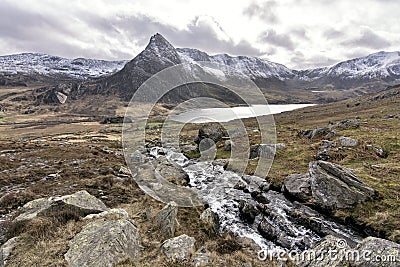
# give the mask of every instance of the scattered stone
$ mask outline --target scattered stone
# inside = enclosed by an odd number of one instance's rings
[[[250,224],[254,223],[255,219],[256,216],[260,214],[260,211],[255,207],[251,204],[243,200],[240,200],[239,203],[239,217],[244,221]]]
[[[72,211],[83,216],[90,214],[103,212],[107,210],[107,208],[102,201],[91,195],[86,191],[83,190],[70,195],[59,197],[42,198],[31,201],[25,204],[22,209],[22,213],[14,220],[17,221],[29,220],[39,215],[45,215],[57,211],[65,210]]]
[[[123,166],[121,166],[119,170],[119,174],[124,176],[129,177],[131,176],[131,172],[130,169],[127,168]]]
[[[358,145],[358,141],[355,139],[347,137],[341,137],[337,140],[340,142],[341,146],[346,147],[354,147]]]
[[[198,135],[195,139],[195,143],[199,144],[203,139],[210,139],[214,141],[214,143],[216,143],[220,141],[225,137],[227,136],[227,132],[223,129],[223,127],[218,124],[206,124],[201,127],[198,132]]]
[[[184,186],[188,185],[189,181],[189,177],[187,173],[185,172],[181,166],[171,160],[168,160],[165,156],[161,156],[156,160],[155,165],[155,170],[165,179],[170,182],[175,184]]]
[[[314,139],[323,138],[328,139],[332,138],[335,134],[332,133],[332,129],[328,127],[318,127],[314,129],[304,130],[302,130],[298,132],[298,136],[302,138],[310,139]]]
[[[119,116],[115,117],[108,117],[103,119],[100,123],[101,124],[115,124],[124,123],[124,118],[127,123],[131,123],[132,122],[130,118],[126,118],[122,116]]]
[[[314,204],[318,207],[326,211],[332,211],[338,209],[352,208],[357,204],[369,199],[375,195],[375,191],[371,188],[365,185],[348,169],[338,165],[324,161],[319,161],[315,162],[311,162],[309,166],[309,170],[311,190]]]
[[[283,187],[283,192],[290,197],[293,198],[297,199],[303,202],[307,202],[311,200],[312,197],[310,181],[310,175],[308,174],[295,174],[287,177],[284,182]]]
[[[170,202],[160,211],[157,214],[154,219],[154,222],[156,227],[160,227],[160,229],[164,236],[169,237],[170,237],[174,236],[176,228],[178,224],[177,217],[178,208],[175,202]]]
[[[220,232],[219,231],[220,225],[219,218],[218,214],[214,213],[210,208],[205,209],[207,210],[202,211],[204,212],[200,215],[200,219],[209,227],[216,233]]]
[[[12,253],[12,252],[17,245],[20,238],[21,237],[13,237],[3,244],[0,248],[0,267],[6,266],[7,261],[9,260]]]
[[[162,245],[161,248],[162,251],[165,256],[171,259],[180,260],[185,260],[189,259],[194,252],[195,250],[195,245],[194,245],[196,241],[195,238],[187,236],[188,235],[184,234],[177,237],[166,240]]]
[[[227,151],[231,151],[232,147],[232,141],[230,140],[226,140],[224,144],[224,150]]]
[[[373,150],[377,156],[382,157],[380,158],[385,158],[387,157],[387,153],[385,153],[385,151],[380,147],[371,145],[367,145],[366,148],[368,150]]]
[[[279,233],[278,229],[265,218],[263,218],[259,224],[258,226],[258,230],[263,237],[271,241],[276,241]]]
[[[244,192],[249,193],[254,197],[254,196],[268,191],[270,187],[270,183],[269,183],[264,179],[260,177],[256,176],[248,175],[244,175],[243,174],[242,179],[246,184],[244,189],[243,190]]]
[[[315,157],[316,160],[321,160],[326,161],[331,159],[331,150],[329,149],[323,149],[323,150],[318,152]]]
[[[376,262],[360,257],[359,261],[353,261],[351,266],[359,267],[363,266],[368,267],[382,266],[389,267],[398,267],[400,259],[400,245],[396,243],[384,239],[373,237],[367,237],[358,245],[356,249],[360,252],[360,256],[362,252],[369,252],[368,257],[371,259],[379,259],[385,257],[395,257],[396,261],[391,261],[387,260],[387,261]]]
[[[193,256],[193,265],[196,267],[202,267],[209,266],[210,257],[212,252],[208,251],[205,247],[201,247]]]
[[[360,124],[359,120],[355,119],[347,119],[349,120],[345,120],[338,122],[334,123],[330,123],[329,127],[332,129],[336,128],[337,129],[343,129],[341,130],[350,129],[354,129],[359,128]]]
[[[337,143],[333,141],[326,140],[322,140],[321,143],[321,148],[324,149],[332,149],[332,148],[336,147]]]
[[[282,150],[286,148],[287,147],[283,144],[257,144],[250,147],[250,154],[249,158],[252,159],[259,158],[257,157],[270,159],[274,158],[275,155],[277,150]]]
[[[123,209],[109,209],[109,210],[96,214],[90,214],[83,218],[86,219],[98,219],[102,218],[113,219],[129,219],[129,214]]]
[[[83,227],[82,231],[75,236],[69,243],[69,250],[64,256],[70,266],[74,267],[91,266],[113,266],[122,259],[128,257],[135,259],[139,257],[140,253],[140,238],[139,233],[134,221],[129,219],[123,219],[119,220],[98,220],[90,223]]]

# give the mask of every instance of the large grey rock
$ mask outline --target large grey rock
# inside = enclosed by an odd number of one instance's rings
[[[315,139],[322,138],[329,139],[335,136],[335,132],[330,128],[328,127],[318,127],[314,129],[302,130],[298,132],[298,136],[302,138],[311,139]]]
[[[168,181],[178,185],[186,186],[187,185],[189,181],[189,177],[187,173],[185,172],[181,166],[174,162],[169,160],[164,156],[160,156],[156,161],[155,164],[156,168],[155,169],[162,177]]]
[[[387,156],[387,154],[385,152],[381,147],[372,145],[367,145],[366,148],[367,150],[371,150],[375,152],[376,155],[382,158],[386,158]]]
[[[191,256],[195,251],[195,242],[196,242],[195,238],[187,236],[188,235],[184,234],[177,237],[173,238],[167,240],[162,244],[161,249],[164,255],[169,258],[179,260],[186,260],[190,258]]]
[[[311,190],[314,203],[316,206],[326,211],[330,211],[338,209],[351,208],[360,203],[369,199],[375,195],[375,191],[361,182],[350,170],[341,166],[331,163],[323,161],[318,161],[316,162],[311,162],[309,166],[309,170]]]
[[[0,248],[0,254],[1,252],[0,258],[0,267],[6,266],[7,261],[10,260],[10,259],[12,252],[17,245],[20,238],[21,237],[13,237],[3,244]]]
[[[361,256],[363,252],[367,252],[367,257],[360,257],[360,259],[352,261],[352,266],[359,267],[376,267],[380,266],[385,267],[398,267],[400,264],[400,245],[396,243],[384,239],[373,237],[366,237],[357,247],[357,249],[360,253]],[[385,258],[385,261],[374,261],[370,259],[382,259]],[[395,259],[395,261],[392,260]]]
[[[334,123],[330,123],[328,127],[332,129],[343,129],[341,130],[350,129],[354,129],[359,128],[360,124],[359,120],[355,119],[349,119],[341,121]]]
[[[283,144],[279,144],[281,143],[277,144],[258,144],[251,146],[250,150],[250,154],[249,158],[251,159],[260,158],[265,158],[270,159],[274,158],[277,150],[282,150],[286,148],[287,147]]]
[[[341,137],[337,140],[340,142],[341,146],[346,147],[354,147],[358,145],[358,141],[355,139],[347,137]]]
[[[138,258],[140,254],[140,238],[139,233],[134,221],[129,219],[124,219],[120,220],[98,220],[90,223],[83,227],[82,231],[75,236],[69,243],[69,251],[64,255],[69,265],[73,267],[98,266],[100,267],[113,266],[120,260],[127,257],[134,259]]]
[[[220,141],[225,137],[227,136],[227,132],[223,129],[223,127],[218,124],[206,124],[201,127],[198,132],[198,136],[195,139],[195,141],[198,145],[202,139],[210,139],[216,143]]]
[[[205,209],[200,216],[200,218],[209,228],[213,229],[214,232],[217,233],[219,232],[220,224],[219,218],[218,214],[214,213],[210,208]]]
[[[288,176],[285,180],[283,186],[283,192],[291,197],[303,202],[307,202],[311,200],[312,197],[310,181],[310,175],[308,174],[295,174]]]
[[[42,198],[31,201],[25,204],[22,209],[22,214],[15,218],[15,221],[29,220],[39,215],[45,215],[64,210],[72,211],[83,216],[90,214],[102,212],[108,210],[104,203],[95,197],[91,195],[86,191],[83,190],[70,195],[67,195],[59,197]]]
[[[177,218],[178,208],[175,202],[170,202],[160,211],[157,214],[154,219],[154,223],[157,228],[158,226],[164,236],[169,237],[170,237],[174,236],[176,228],[178,224]]]

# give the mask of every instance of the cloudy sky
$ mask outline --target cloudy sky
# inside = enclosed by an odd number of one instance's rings
[[[367,0],[359,1],[337,0],[270,0],[266,1],[192,0],[122,0],[118,1],[96,0],[57,0],[0,0],[0,55],[24,52],[40,52],[72,58],[77,57],[88,57],[111,60],[118,59],[131,59],[145,47],[151,35],[158,32],[165,36],[175,47],[190,47],[200,49],[210,54],[225,53],[232,55],[241,55],[256,56],[287,65],[292,68],[300,69],[331,65],[339,61],[365,55],[379,51],[400,51],[400,25],[399,20],[400,0]]]

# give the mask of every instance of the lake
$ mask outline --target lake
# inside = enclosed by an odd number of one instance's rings
[[[170,119],[174,121],[185,123],[195,123],[218,122],[225,122],[237,119],[248,118],[267,115],[281,113],[286,111],[290,111],[306,107],[316,105],[314,104],[271,104],[269,105],[257,105],[240,107],[224,108],[213,108],[195,109],[175,115],[171,115]]]

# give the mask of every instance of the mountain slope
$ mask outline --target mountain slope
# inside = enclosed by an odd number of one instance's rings
[[[0,56],[0,72],[11,73],[29,73],[33,74],[35,73],[45,75],[60,75],[77,78],[92,78],[110,74],[120,70],[128,61],[110,61],[82,58],[70,59],[38,53],[24,53],[14,55]]]

